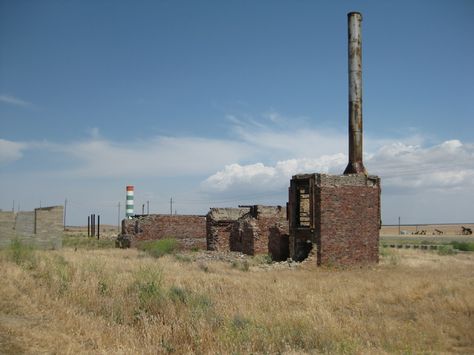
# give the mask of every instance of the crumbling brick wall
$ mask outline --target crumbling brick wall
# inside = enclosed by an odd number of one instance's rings
[[[131,236],[131,245],[135,246],[139,241],[156,240],[168,238],[175,238],[178,242],[181,248],[186,250],[197,249],[206,249],[206,220],[205,216],[191,215],[146,215],[137,217],[130,219],[124,219],[122,222],[122,234]]]
[[[218,225],[219,230],[218,239],[220,240],[219,249],[210,249],[213,250],[228,250],[241,252],[248,255],[265,254],[271,254],[275,260],[283,260],[287,258],[288,254],[288,224],[286,220],[286,209],[279,206],[268,206],[257,205],[246,207],[246,212],[235,220],[224,225]],[[235,213],[234,217],[238,216]]]
[[[317,245],[317,265],[352,265],[372,263],[378,262],[378,251],[380,220],[380,180],[377,176],[309,174],[294,176],[290,186],[289,206],[290,232],[290,256],[296,260],[300,260],[301,256],[308,253],[312,242]],[[307,198],[305,194],[309,194],[309,222],[299,223],[300,208],[302,197]]]
[[[287,221],[283,221],[281,222],[277,222],[276,224],[269,228],[268,252],[271,256],[273,261],[286,261],[289,257],[289,230]]]
[[[234,223],[251,210],[247,206],[242,208],[211,208],[209,212],[206,216],[206,232],[207,250],[220,251],[235,251],[235,243],[232,243],[231,238],[231,234]]]
[[[278,238],[278,234],[281,237],[288,234],[288,230],[284,228],[287,226],[286,219],[286,209],[280,206],[265,206],[257,205],[252,207],[251,212],[250,212],[254,220],[252,224],[248,226],[254,229],[251,234],[250,232],[243,236],[244,244],[251,246],[251,249],[244,249],[243,252],[250,255],[263,254],[272,254],[277,252],[270,249],[270,236],[273,231],[273,239]],[[275,228],[279,228],[280,233],[277,234]],[[272,246],[278,244],[273,240]],[[254,240],[245,240],[251,238]]]

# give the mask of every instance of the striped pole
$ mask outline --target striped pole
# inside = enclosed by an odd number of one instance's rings
[[[127,186],[126,189],[126,218],[131,219],[134,214],[134,186]]]

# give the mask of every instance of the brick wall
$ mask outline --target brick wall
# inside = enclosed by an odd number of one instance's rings
[[[288,224],[286,220],[286,209],[279,206],[266,206],[257,205],[245,208],[244,214],[240,213],[240,218],[236,212],[233,217],[239,217],[235,220],[225,220],[219,224],[214,221],[214,235],[211,235],[214,246],[214,250],[228,250],[241,252],[248,255],[265,254],[271,254],[275,260],[285,260],[288,255]]]
[[[380,196],[380,180],[366,181],[366,185],[357,183],[344,184],[344,179],[336,179],[336,182],[322,181],[317,185],[316,194],[317,207],[319,218],[316,229],[317,237],[319,241],[317,256],[319,265],[330,265],[335,264],[344,265],[377,263],[379,259]],[[363,175],[361,178],[366,179]]]
[[[138,241],[155,240],[167,238],[175,238],[182,249],[190,250],[195,248],[200,249],[206,249],[206,216],[188,215],[147,215],[145,216],[139,216],[132,219],[124,219],[122,222],[122,233],[131,236],[131,242],[134,247]]]
[[[286,261],[289,257],[289,230],[287,221],[282,222],[277,222],[276,224],[269,228],[269,233],[268,252],[271,256],[273,261]]]
[[[250,207],[245,207],[241,208],[211,208],[209,212],[206,216],[206,232],[207,250],[222,251],[236,251],[236,245],[231,242],[231,235],[234,223],[250,211]]]
[[[290,185],[289,207],[290,227],[290,256],[296,260],[302,260],[309,252],[313,242],[317,247],[317,265],[352,265],[372,263],[378,262],[378,250],[380,219],[380,179],[374,176],[356,175],[340,175],[308,174],[294,176]],[[298,194],[302,191],[301,185],[310,196],[309,214],[310,218],[309,224],[302,225],[298,223],[299,209],[301,199]]]

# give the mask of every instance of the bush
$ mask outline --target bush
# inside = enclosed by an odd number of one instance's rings
[[[157,240],[151,241],[147,241],[143,242],[138,245],[138,249],[142,250],[146,252],[150,255],[157,258],[167,254],[172,254],[177,250],[178,246],[176,239],[172,238],[168,238],[166,239]]]
[[[463,251],[474,251],[474,243],[464,242],[460,242],[454,241],[450,243],[454,249],[460,250]]]
[[[37,263],[37,259],[34,247],[23,243],[19,239],[15,239],[11,241],[8,251],[8,258],[19,266],[23,266],[29,269],[35,268]]]
[[[441,255],[451,255],[456,254],[456,252],[451,245],[443,245],[438,248],[438,254]]]
[[[254,256],[252,262],[257,265],[264,264],[271,264],[273,263],[272,256],[269,254],[261,254]]]
[[[189,291],[183,288],[176,286],[172,286],[169,291],[169,295],[170,299],[174,302],[180,302],[186,304],[188,300],[191,296]]]
[[[165,295],[162,286],[162,272],[160,268],[145,267],[141,268],[135,274],[133,285],[129,286],[129,294],[137,296],[138,302],[138,310],[145,313],[152,314],[158,313],[165,299]]]

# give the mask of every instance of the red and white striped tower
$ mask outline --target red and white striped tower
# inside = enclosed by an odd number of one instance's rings
[[[126,186],[126,218],[131,219],[134,214],[134,186]]]

